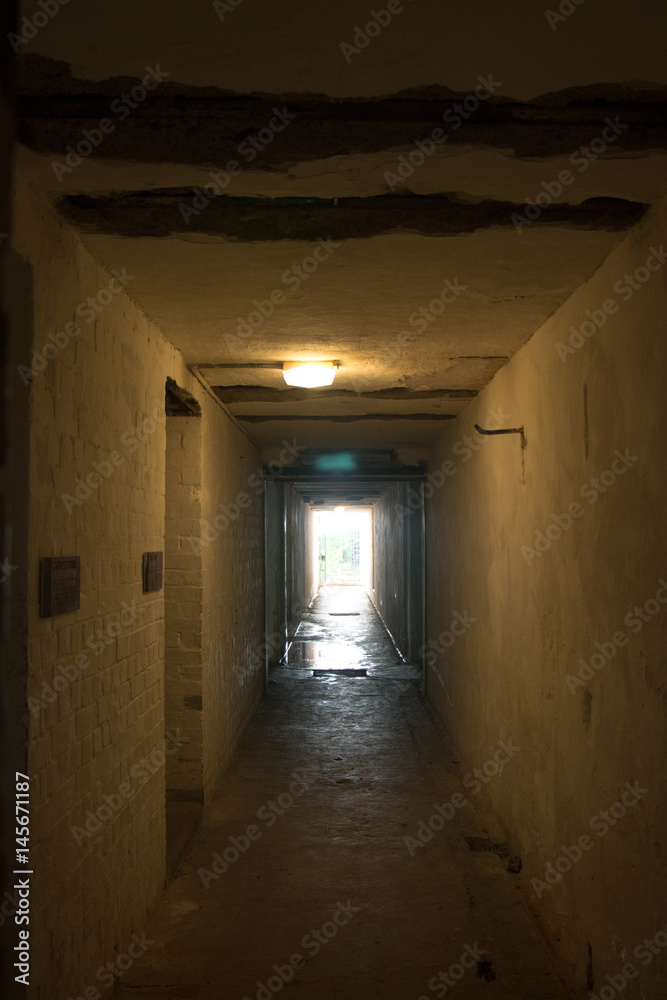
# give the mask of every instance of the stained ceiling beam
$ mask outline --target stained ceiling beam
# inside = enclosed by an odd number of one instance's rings
[[[371,153],[406,147],[428,139],[436,128],[442,129],[449,144],[510,150],[519,157],[568,156],[602,135],[609,121],[619,123],[619,132],[601,155],[617,156],[629,152],[667,149],[667,89],[605,85],[554,94],[527,103],[494,96],[480,100],[472,94],[435,86],[373,100],[340,99],[308,94],[235,94],[212,88],[196,88],[165,79],[138,101],[131,98],[142,89],[142,80],[126,77],[97,81],[73,79],[68,67],[40,55],[18,58],[15,88],[20,140],[35,151],[57,153],[82,141],[82,129],[96,128],[103,119],[114,125],[89,155],[151,163],[160,162],[225,165],[231,161],[260,170],[273,170],[293,163],[341,155]]]
[[[165,237],[180,233],[204,233],[239,242],[278,241],[284,240],[320,242],[321,253],[333,252],[335,242],[398,232],[406,232],[429,236],[454,236],[500,227],[516,231],[516,216],[528,223],[525,203],[485,200],[475,203],[464,201],[455,194],[427,195],[402,194],[330,199],[303,197],[267,198],[216,196],[192,218],[184,215],[180,207],[192,203],[193,191],[188,189],[162,189],[95,197],[81,195],[62,198],[58,203],[61,212],[68,220],[86,232],[111,234],[126,237]],[[555,203],[542,206],[537,215],[531,213],[530,226],[556,226],[590,230],[624,231],[639,222],[649,205],[616,198],[591,198],[579,204]]]
[[[396,387],[370,391],[357,391],[336,388],[311,390],[298,388],[290,389],[278,389],[256,386],[236,385],[238,386],[214,386],[213,389],[222,402],[230,404],[251,402],[287,404],[307,401],[333,399],[350,399],[405,401],[474,399],[478,394],[478,389],[451,389],[411,390],[401,387]]]

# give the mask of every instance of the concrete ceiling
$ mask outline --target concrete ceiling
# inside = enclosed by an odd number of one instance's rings
[[[71,65],[76,78],[100,81],[120,75],[142,76],[146,64],[160,64],[176,81],[198,87],[212,86],[238,93],[322,93],[337,97],[382,97],[407,89],[439,84],[467,94],[476,84],[478,75],[491,73],[503,82],[501,93],[522,101],[567,88],[639,81],[667,84],[664,41],[667,30],[667,10],[660,0],[610,0],[572,4],[573,13],[552,27],[545,15],[550,6],[529,0],[469,0],[455,4],[432,0],[405,0],[402,11],[366,48],[346,60],[339,45],[354,42],[355,26],[364,26],[374,5],[356,0],[314,4],[311,0],[232,0],[233,11],[218,16],[211,1],[196,4],[186,0],[90,0],[80,4],[72,0],[20,53],[36,52]],[[30,17],[36,8],[31,0],[22,0],[22,13]]]
[[[134,275],[127,292],[180,350],[249,434],[267,450],[295,437],[301,447],[424,449],[581,283],[667,189],[667,73],[663,44],[667,11],[660,3],[581,5],[554,30],[533,2],[444,4],[409,0],[379,35],[346,59],[341,47],[369,17],[366,6],[345,0],[325,9],[294,0],[277,6],[265,0],[242,0],[220,19],[211,4],[99,2],[67,6],[19,53],[17,76],[22,168],[76,228],[96,259]],[[334,360],[340,365],[332,390],[287,390],[279,366],[295,359]],[[123,117],[112,103],[157,67],[167,76]],[[106,117],[114,124],[90,155],[68,171],[65,155]],[[548,183],[551,203],[518,231],[515,221]],[[494,90],[463,118],[453,106],[473,94],[481,76]],[[448,137],[419,162],[415,140],[427,141],[437,127]],[[217,195],[195,202],[196,190],[212,184],[212,171],[218,182]],[[605,133],[604,150],[569,159]],[[553,183],[565,169],[573,178],[558,194]],[[241,170],[222,179],[231,159]]]

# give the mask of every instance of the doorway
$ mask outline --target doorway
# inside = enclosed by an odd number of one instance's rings
[[[338,507],[331,510],[317,511],[315,515],[315,540],[318,563],[318,580],[320,586],[363,586],[368,593],[371,585],[372,545],[372,512],[368,509]]]

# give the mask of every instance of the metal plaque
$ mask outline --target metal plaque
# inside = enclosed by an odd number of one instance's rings
[[[69,557],[51,557],[40,559],[40,616],[44,618],[76,611],[80,609],[80,557],[76,556]]]
[[[143,593],[154,592],[161,590],[163,586],[163,551],[157,551],[155,552],[146,552],[143,556]]]

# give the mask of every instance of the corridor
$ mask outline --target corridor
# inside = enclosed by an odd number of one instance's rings
[[[0,117],[8,137],[0,147],[0,501],[3,518],[0,586],[0,997],[9,1000],[268,1000],[278,994],[312,1000],[580,1000],[664,1000],[667,996],[667,559],[667,474],[664,439],[667,368],[667,4],[662,0],[559,0],[552,11],[529,0],[388,0],[372,11],[359,0],[204,0],[6,0],[0,7]]]
[[[419,693],[419,672],[402,661],[362,587],[323,587],[299,626],[286,662],[272,671],[268,695],[255,716],[187,854],[146,929],[143,954],[124,974],[121,1000],[243,1000],[265,1000],[279,992],[309,1000],[414,1000],[452,994],[464,1000],[560,1000],[571,995],[560,983],[524,909],[505,859],[481,849],[487,838],[470,805],[475,791],[465,792],[437,725]],[[513,782],[511,758],[494,776],[483,780]],[[455,816],[446,822],[435,810],[436,804]]]

